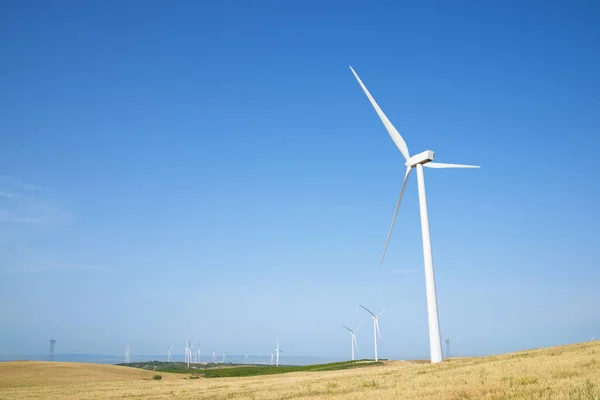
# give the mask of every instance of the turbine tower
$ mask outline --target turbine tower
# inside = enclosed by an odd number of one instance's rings
[[[189,340],[186,340],[185,355],[185,361],[184,361],[187,365],[188,369],[189,367],[189,365],[192,361],[192,348],[190,344]]]
[[[226,362],[226,355],[224,351],[222,354],[222,363],[225,364]]]
[[[170,345],[170,347],[168,349],[167,362],[172,362],[172,345]]]
[[[274,354],[272,351],[270,354],[270,365],[273,365],[274,358]]]
[[[425,273],[428,320],[431,363],[435,363],[443,361],[441,339],[435,283],[434,270],[430,235],[423,167],[436,168],[479,168],[479,166],[456,164],[437,163],[433,162],[435,152],[428,150],[411,157],[405,141],[383,112],[352,67],[349,67],[397,147],[406,160],[406,168],[404,180],[400,191],[392,221],[385,244],[380,264],[382,264],[398,211],[410,173],[414,167],[417,171],[418,189],[419,198]]]
[[[375,361],[378,361],[378,349],[377,342],[378,336],[380,341],[381,341],[380,329],[379,328],[378,319],[387,309],[388,308],[383,309],[380,313],[376,315],[368,309],[365,307],[359,304],[360,308],[361,307],[371,314],[374,324],[374,339],[375,357]]]
[[[197,364],[200,363],[200,354],[201,356],[200,346],[198,342],[198,346],[197,344],[195,352],[196,362]]]
[[[354,362],[355,358],[355,346],[358,353],[358,348],[355,335],[356,331],[361,327],[363,322],[361,322],[357,328],[353,330],[344,325],[341,325],[350,332],[351,336],[351,351],[352,359]]]
[[[128,344],[125,351],[125,355],[124,360],[126,364],[132,363],[131,362],[131,350],[129,345]]]
[[[49,357],[49,361],[54,361],[54,352],[56,340],[55,340],[51,338],[50,340]]]
[[[283,351],[279,348],[278,336],[277,338],[277,348],[275,349],[276,355],[276,367],[280,366],[279,365],[279,353]]]
[[[216,363],[216,353],[214,349],[213,348],[212,357],[212,363]]]
[[[249,354],[245,353],[245,362],[243,363],[247,364],[248,362],[248,355]]]

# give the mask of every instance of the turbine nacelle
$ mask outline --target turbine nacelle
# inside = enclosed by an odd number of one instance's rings
[[[406,161],[405,165],[410,168],[414,167],[419,164],[425,164],[431,161],[433,161],[434,157],[434,152],[430,150],[428,150],[411,157]]]

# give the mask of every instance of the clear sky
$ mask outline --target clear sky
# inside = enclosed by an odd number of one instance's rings
[[[133,353],[183,352],[186,337],[208,350],[268,355],[278,334],[284,354],[349,356],[350,335],[340,326],[366,322],[357,335],[361,356],[372,357],[372,323],[358,302],[377,310],[390,307],[381,318],[382,357],[428,356],[429,349],[416,176],[411,177],[384,266],[378,264],[404,171],[403,160],[347,66],[352,65],[415,153],[434,149],[437,162],[480,164],[480,170],[425,170],[442,335],[451,339],[453,354],[484,354],[583,341],[600,332],[600,211],[600,162],[596,155],[600,140],[600,3],[593,1],[466,1],[440,2],[266,1],[189,2],[113,1],[13,1],[0,3],[0,354],[47,353],[49,337],[57,339],[57,353],[122,353],[129,342]]]

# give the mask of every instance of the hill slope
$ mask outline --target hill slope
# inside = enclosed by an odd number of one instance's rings
[[[221,378],[186,380],[184,376],[158,381],[134,379],[127,382],[119,381],[107,381],[100,383],[94,378],[87,384],[78,384],[54,386],[18,387],[13,383],[12,388],[0,389],[0,399],[51,398],[66,398],[72,399],[87,398],[110,399],[134,397],[148,399],[225,399],[229,398],[276,399],[423,399],[549,399],[600,400],[600,341],[591,342],[489,357],[454,359],[435,365],[426,364],[412,365],[401,362],[389,362],[382,366],[327,372],[296,372],[279,375],[233,378]],[[145,373],[132,368],[132,373]],[[5,375],[0,368],[0,376]]]
[[[135,381],[151,379],[155,373],[151,371],[111,365],[83,363],[57,362],[24,361],[0,362],[0,397],[2,393],[1,389],[21,387],[62,385],[68,385],[84,383],[93,383],[123,381]],[[161,374],[165,378],[171,374]]]

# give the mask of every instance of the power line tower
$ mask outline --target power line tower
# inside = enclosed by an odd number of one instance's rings
[[[55,340],[51,338],[50,341],[49,357],[49,361],[54,361],[54,352],[56,340]]]
[[[446,358],[449,359],[450,355],[450,340],[449,338],[445,340],[446,346]]]

